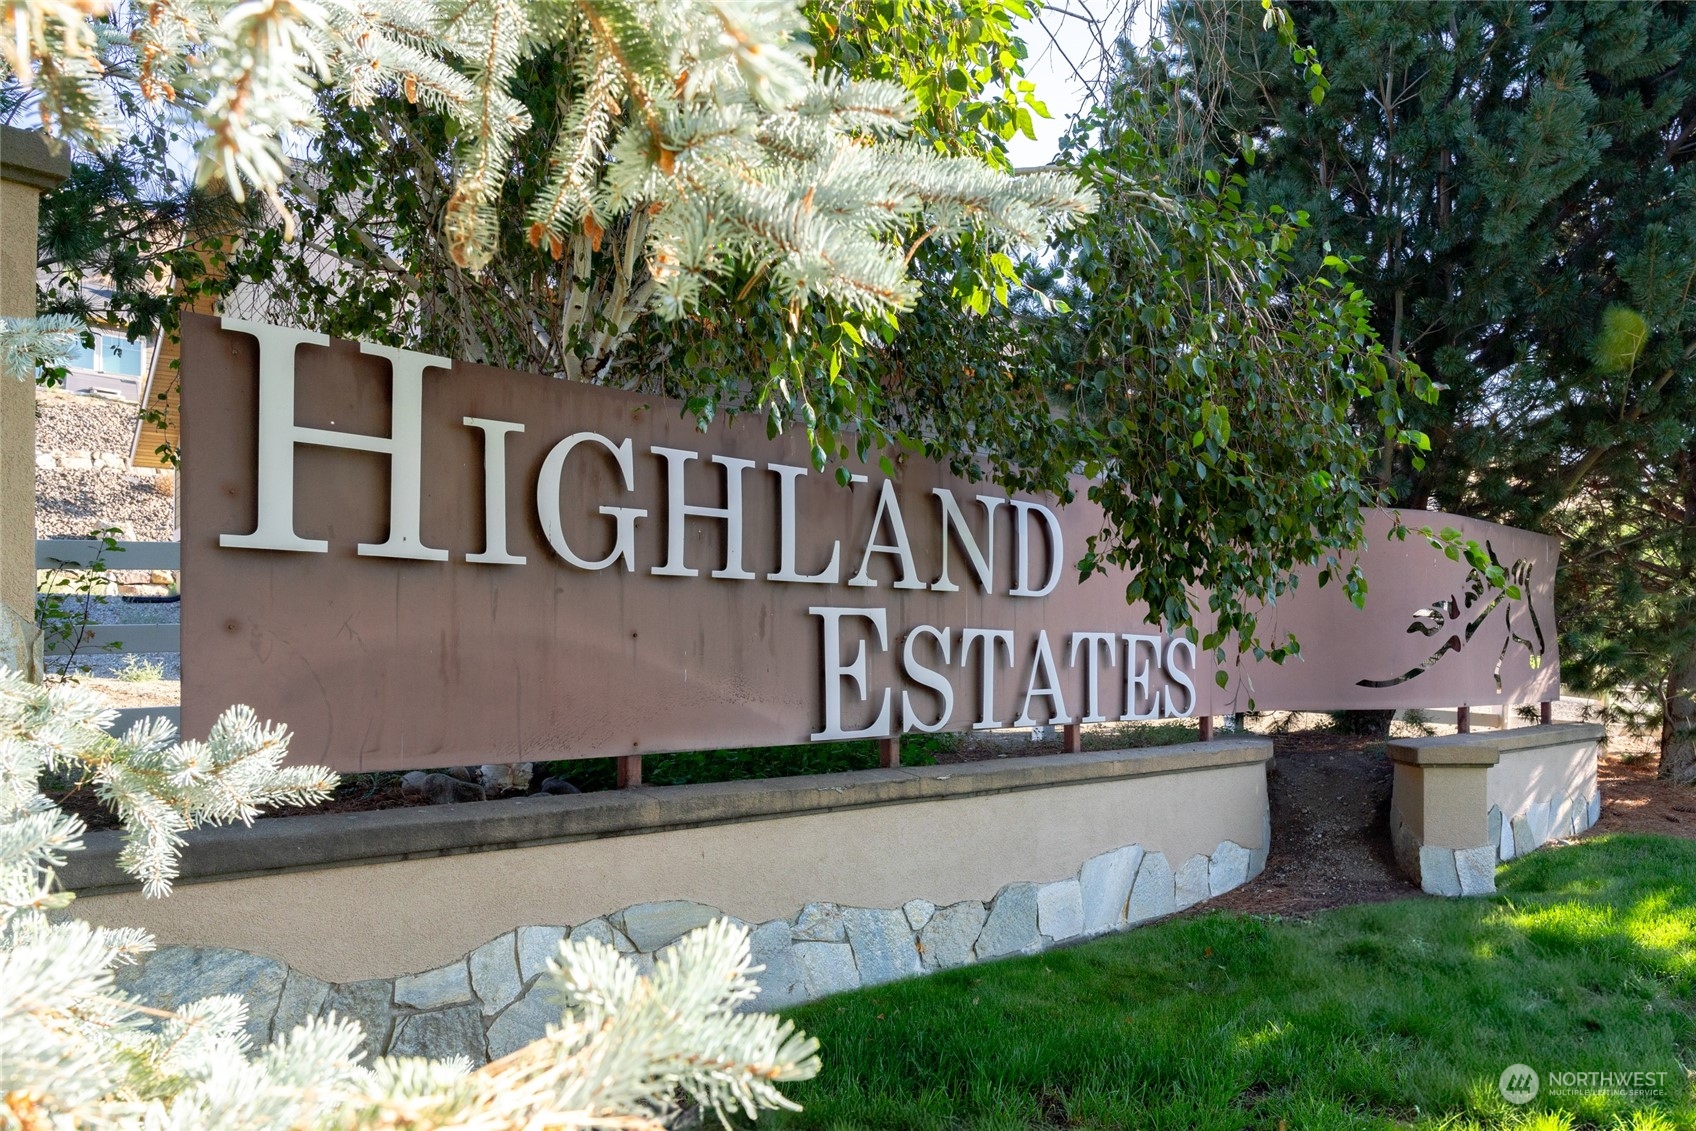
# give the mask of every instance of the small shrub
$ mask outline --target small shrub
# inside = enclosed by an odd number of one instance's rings
[[[135,682],[156,681],[164,678],[165,670],[162,662],[145,659],[138,655],[128,655],[117,672],[117,679],[127,682]]]
[[[36,617],[43,639],[43,653],[47,656],[46,673],[49,678],[63,681],[90,670],[87,664],[77,662],[86,631],[94,621],[93,611],[96,600],[103,598],[114,585],[114,575],[106,560],[108,554],[124,552],[116,537],[122,532],[114,526],[92,530],[87,537],[100,544],[101,550],[94,561],[86,563],[86,568],[58,567],[38,572]],[[104,648],[111,651],[120,645],[109,642]]]

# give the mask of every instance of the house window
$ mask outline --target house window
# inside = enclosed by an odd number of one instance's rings
[[[122,334],[93,331],[93,347],[79,344],[68,359],[68,368],[123,377],[140,377],[142,370],[142,358],[145,342],[129,342]]]

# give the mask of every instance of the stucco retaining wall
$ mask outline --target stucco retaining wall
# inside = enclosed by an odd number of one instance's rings
[[[1601,810],[1595,763],[1604,728],[1593,724],[1562,724],[1486,733],[1434,737],[1393,742],[1387,747],[1394,766],[1391,818],[1392,843],[1399,866],[1427,892],[1451,896],[1493,893],[1495,865],[1554,840],[1577,835],[1595,823]]]
[[[750,925],[764,1008],[1082,938],[1161,917],[1244,883],[1264,867],[1269,838],[1266,775],[1271,743],[1253,740],[704,786],[669,787],[358,814],[294,818],[196,834],[185,856],[185,881],[168,900],[144,900],[113,868],[116,840],[99,835],[62,878],[84,892],[73,911],[96,924],[146,927],[165,946],[123,980],[126,988],[164,1007],[224,989],[249,998],[251,1036],[260,1041],[307,1017],[333,1011],[365,1021],[373,1050],[498,1057],[558,1017],[541,970],[564,937],[597,936],[645,963],[686,930],[721,915]]]

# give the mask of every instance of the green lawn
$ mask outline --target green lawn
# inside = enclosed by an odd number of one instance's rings
[[[1304,921],[1214,913],[1180,919],[1089,944],[831,998],[790,1012],[821,1043],[824,1068],[817,1080],[787,1090],[806,1110],[772,1120],[780,1127],[1266,1129],[1415,1127],[1696,1128],[1696,1101],[1684,1065],[1696,1068],[1696,842],[1621,835],[1543,851],[1503,867],[1494,899],[1419,899],[1331,911]],[[1578,1095],[1552,1095],[1551,1072],[1665,1072],[1665,1086],[1633,1099],[1581,1088]],[[1543,1093],[1525,1108],[1506,1104],[1496,1086],[1503,1069],[1518,1061],[1543,1077]]]

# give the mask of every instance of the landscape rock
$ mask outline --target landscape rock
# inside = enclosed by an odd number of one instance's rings
[[[1209,859],[1205,856],[1196,854],[1187,859],[1175,874],[1175,903],[1179,911],[1209,898]]]
[[[323,1004],[320,1016],[334,1016],[359,1022],[364,1034],[361,1050],[368,1056],[382,1055],[388,1045],[391,1010],[392,984],[386,979],[371,980],[333,985]]]
[[[489,1015],[498,1013],[518,997],[523,986],[517,959],[516,931],[510,931],[474,950],[468,958],[467,967],[472,987],[481,1003],[482,1012]]]
[[[613,947],[623,953],[627,953],[635,949],[624,936],[613,929],[605,918],[596,918],[573,928],[569,936],[572,941],[581,941],[587,939],[594,939]]]
[[[791,944],[791,955],[797,969],[801,974],[807,998],[812,999],[857,988],[860,983],[853,948],[845,942],[798,941]]]
[[[1124,923],[1126,908],[1137,870],[1145,853],[1141,846],[1131,845],[1091,857],[1080,867],[1079,879],[1083,908],[1083,931],[1088,934],[1097,934],[1115,929]]]
[[[1128,905],[1127,921],[1132,925],[1175,913],[1177,909],[1175,898],[1175,879],[1171,868],[1163,853],[1156,852],[1145,855],[1138,870]]]
[[[1526,817],[1532,849],[1542,846],[1548,840],[1551,830],[1551,810],[1548,802],[1533,802],[1526,811]]]
[[[1486,845],[1455,851],[1454,856],[1460,893],[1467,896],[1492,894],[1496,890],[1495,883],[1496,849],[1495,845]]]
[[[1419,854],[1421,888],[1428,893],[1456,898],[1462,894],[1454,850],[1435,846],[1422,845]]]
[[[116,973],[117,987],[156,1009],[173,1010],[204,998],[219,995],[233,995],[243,999],[247,1007],[245,1030],[253,1048],[263,1047],[270,1037],[271,1022],[280,1000],[289,969],[281,962],[238,950],[210,947],[164,946],[134,965],[119,967]]]
[[[1515,823],[1504,819],[1497,833],[1497,852],[1500,861],[1505,862],[1514,859],[1517,854],[1515,840]]]
[[[1007,885],[998,892],[991,904],[987,918],[974,949],[977,958],[981,960],[1036,950],[1041,945],[1041,935],[1038,929],[1037,889],[1035,884],[1022,882]]]
[[[559,1025],[564,1011],[551,982],[542,981],[534,984],[488,1026],[487,1035],[488,1056],[491,1060],[498,1059],[542,1037],[548,1025]]]
[[[481,786],[443,773],[427,773],[423,771],[409,771],[401,780],[402,796],[408,800],[425,802],[434,805],[484,800],[485,794]]]
[[[1504,822],[1502,811],[1499,806],[1491,805],[1488,816],[1488,843],[1492,845],[1499,845],[1502,838],[1502,829]]]
[[[1040,884],[1037,889],[1037,926],[1040,934],[1055,942],[1069,940],[1082,934],[1084,929],[1083,903],[1080,885],[1076,878]]]
[[[394,1056],[425,1057],[435,1059],[465,1057],[474,1065],[483,1064],[489,1057],[480,1008],[473,1003],[451,1008],[402,1016],[397,1021],[388,1053]]]
[[[1209,867],[1208,879],[1210,896],[1218,896],[1247,882],[1251,855],[1249,850],[1230,840],[1221,843],[1213,854]]]
[[[567,928],[548,926],[526,926],[517,929],[517,951],[520,979],[527,983],[546,970],[549,961],[557,958],[559,944],[566,936]]]
[[[1539,843],[1534,837],[1533,827],[1527,815],[1522,815],[1512,818],[1511,825],[1513,834],[1514,852],[1516,856],[1521,856],[1533,851],[1538,847]]]
[[[1594,826],[1599,819],[1601,812],[1601,800],[1599,789],[1591,793],[1587,806],[1587,827]]]
[[[526,762],[511,764],[483,764],[478,769],[478,781],[488,793],[520,791],[527,791],[531,782],[533,773],[532,764]]]
[[[790,925],[787,920],[778,919],[759,924],[750,931],[750,949],[753,962],[765,968],[753,976],[761,988],[761,994],[742,1008],[754,1011],[765,1011],[783,1008],[805,1001],[806,977],[795,960],[791,945]]]
[[[269,1040],[273,1041],[290,1032],[303,1022],[320,1014],[331,987],[329,983],[297,970],[289,969],[270,1028]]]
[[[873,986],[920,974],[923,968],[912,930],[903,910],[844,908],[842,912],[848,942],[853,950],[861,985]]]
[[[798,941],[842,942],[846,939],[841,910],[836,904],[827,902],[805,904],[795,919],[792,928],[792,937]]]
[[[919,938],[922,962],[927,969],[945,969],[970,964],[974,957],[974,946],[988,918],[988,911],[981,902],[970,900],[950,905],[937,910],[926,924]]]
[[[1265,867],[1272,841],[1272,832],[1269,806],[1262,812],[1262,836],[1258,845],[1252,848],[1248,873],[1249,879],[1261,875]]]
[[[669,900],[634,905],[610,917],[613,924],[624,933],[639,951],[653,952],[694,929],[721,917],[721,912],[714,908],[687,900]]]
[[[402,976],[395,979],[394,1000],[397,1005],[426,1010],[468,1003],[472,1000],[471,982],[466,961],[453,964],[417,974]]]
[[[936,911],[936,905],[928,900],[920,899],[913,899],[904,904],[902,909],[912,930],[916,932],[922,930],[927,924]]]
[[[551,795],[565,795],[581,793],[581,789],[565,777],[553,776],[544,780],[539,787],[539,792]]]

